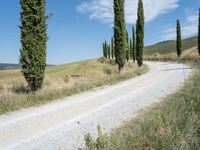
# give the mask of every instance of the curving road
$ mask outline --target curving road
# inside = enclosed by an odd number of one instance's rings
[[[24,150],[58,150],[56,149],[74,150],[81,148],[84,144],[83,136],[89,131],[94,137],[96,134],[96,128],[97,124],[101,125],[105,132],[109,132],[113,128],[118,126],[131,117],[137,114],[138,111],[159,101],[161,97],[163,97],[175,91],[180,87],[191,72],[187,65],[163,62],[146,62],[150,68],[149,72],[143,75],[111,86],[107,86],[81,94],[68,97],[61,101],[54,102],[37,108],[26,109],[0,116],[0,149],[3,150],[11,149]]]

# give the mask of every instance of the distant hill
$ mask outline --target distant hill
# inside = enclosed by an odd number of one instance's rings
[[[176,41],[164,41],[153,45],[145,47],[144,50],[144,54],[146,55],[150,55],[156,53],[162,54],[166,54],[172,52],[176,52]],[[193,47],[197,47],[198,43],[198,39],[197,36],[193,36],[195,37],[191,37],[183,40],[183,50],[185,50]]]
[[[0,63],[0,70],[4,70],[15,69],[19,69],[20,67],[20,65],[18,64],[12,64],[4,63]]]
[[[0,70],[6,70],[19,69],[20,67],[20,65],[18,64],[14,64],[4,63],[0,63]],[[47,67],[50,67],[55,65],[47,65]]]

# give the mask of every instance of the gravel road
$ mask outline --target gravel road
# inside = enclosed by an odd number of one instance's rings
[[[163,97],[177,90],[184,82],[191,72],[191,69],[187,66],[180,64],[164,62],[144,62],[149,65],[150,70],[148,73],[132,79],[111,86],[107,86],[94,90],[80,94],[64,98],[64,100],[55,102],[39,107],[26,109],[0,116],[0,149],[3,150],[11,149],[22,150],[55,150],[59,149],[64,150],[76,150],[84,145],[84,135],[89,132],[96,136],[96,128],[99,123],[105,132],[109,132],[113,128],[118,126],[131,117],[137,114],[138,111],[152,105],[157,102]]]

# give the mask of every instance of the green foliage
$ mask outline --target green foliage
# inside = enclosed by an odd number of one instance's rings
[[[180,59],[181,53],[182,55],[182,43],[181,32],[181,28],[179,20],[177,20],[177,41],[176,42],[177,54]]]
[[[118,65],[119,70],[120,72],[123,68],[125,64],[125,59],[126,41],[126,35],[125,24],[124,7],[124,0],[114,0],[114,35],[115,53],[115,60]]]
[[[143,65],[143,56],[144,40],[144,15],[143,4],[142,0],[139,0],[138,5],[137,19],[136,26],[136,57],[139,68],[140,67]]]
[[[115,56],[114,48],[115,50],[114,44],[114,40],[112,36],[111,41],[111,56],[113,60]]]
[[[131,37],[129,43],[130,55],[131,60],[133,57],[133,47],[132,43],[133,45],[132,40]]]
[[[135,32],[134,25],[132,28],[132,48],[131,52],[132,50],[132,54],[133,62],[137,61],[136,60],[136,43]]]
[[[108,56],[108,58],[111,59],[111,47],[109,43],[107,46]]]
[[[103,133],[101,128],[99,124],[97,128],[98,133],[98,137],[97,137],[96,141],[94,141],[90,134],[91,133],[89,133],[85,135],[86,149],[89,150],[101,150],[106,148],[108,143],[108,138],[107,134],[105,134]]]
[[[130,56],[130,51],[129,42],[129,38],[128,31],[126,31],[126,59],[128,63]]]
[[[22,47],[20,50],[20,61],[22,69],[22,73],[24,76],[28,84],[32,91],[36,91],[40,89],[41,89],[44,77],[44,74],[46,66],[46,49],[47,35],[46,30],[47,28],[45,12],[45,0],[20,0],[21,8],[22,9],[21,14],[21,27],[20,25],[21,33],[21,41]]]
[[[105,58],[109,58],[110,59],[111,54],[110,50],[111,52],[110,47],[110,46],[106,40],[104,44],[103,42],[103,54]]]
[[[199,19],[198,32],[198,47],[199,57],[200,55],[200,8],[199,11]]]

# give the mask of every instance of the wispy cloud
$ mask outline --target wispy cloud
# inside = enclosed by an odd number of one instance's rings
[[[113,0],[88,0],[84,2],[83,2],[78,6],[77,7],[77,11],[81,13],[88,14],[90,19],[98,20],[103,23],[113,24]],[[178,7],[178,1],[180,0],[161,0],[157,1],[153,0],[144,0],[145,18],[146,22],[149,22],[153,20],[157,17],[159,16],[175,9]],[[137,15],[137,6],[138,0],[126,0],[125,3],[125,11],[126,21],[128,24],[132,24],[135,23]]]
[[[187,38],[188,37],[196,34],[198,30],[197,31],[198,19],[198,12],[196,12],[186,9],[185,12],[185,18],[186,18],[185,22],[182,23],[182,36],[183,38]],[[175,39],[176,37],[176,28],[174,24],[174,27],[171,27],[163,31],[163,33],[161,38],[164,40]]]

